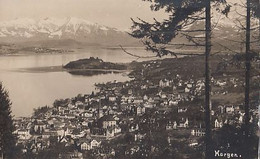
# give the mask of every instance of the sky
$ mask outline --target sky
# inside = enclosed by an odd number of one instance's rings
[[[160,20],[168,16],[164,11],[156,12],[152,12],[150,9],[150,3],[142,0],[0,0],[0,21],[12,20],[18,18],[28,18],[39,19],[48,17],[61,18],[72,17],[83,18],[91,22],[117,28],[121,30],[129,30],[132,23],[130,19],[131,17],[135,19],[138,17],[147,21],[152,21],[154,17],[159,20]],[[228,2],[239,3],[246,0],[227,0]]]
[[[150,21],[154,17],[160,19],[165,17],[165,13],[161,12],[152,12],[149,7],[151,3],[147,2],[143,2],[142,0],[0,0],[0,22],[3,21],[10,20],[18,18],[30,18],[37,19],[49,17],[61,18],[68,17],[74,17],[83,18],[89,21],[94,22],[112,27],[115,27],[119,29],[127,30],[132,25],[130,18],[134,18],[139,17],[146,20]]]

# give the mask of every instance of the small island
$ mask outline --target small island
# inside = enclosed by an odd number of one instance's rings
[[[102,61],[104,60],[97,58],[99,57],[93,58],[95,57],[89,57],[91,58],[82,59],[75,61],[70,62],[64,66],[62,67],[65,69],[70,73],[74,75],[81,75],[90,76],[100,74],[115,73],[119,73],[127,70],[128,68],[126,64],[122,64],[107,62]]]

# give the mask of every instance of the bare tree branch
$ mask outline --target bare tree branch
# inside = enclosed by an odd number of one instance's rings
[[[158,57],[156,56],[141,56],[134,54],[133,54],[129,52],[125,50],[127,49],[125,49],[120,45],[118,46],[127,54],[134,57],[141,58],[149,58]]]
[[[234,53],[240,53],[236,51],[235,51],[224,45],[220,43],[216,42],[216,44],[217,44],[225,49],[230,51]]]

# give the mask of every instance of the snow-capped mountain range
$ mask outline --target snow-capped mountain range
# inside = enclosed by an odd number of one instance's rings
[[[133,41],[134,39],[130,37],[127,33],[114,28],[109,27],[95,23],[90,22],[84,19],[77,18],[73,17],[65,18],[60,19],[54,18],[47,18],[36,20],[27,18],[17,19],[9,21],[5,21],[0,23],[0,41],[5,42],[21,42],[30,41],[63,40],[74,40],[78,42],[85,43],[99,44],[106,43],[111,43],[111,42],[115,43],[122,42],[122,38],[125,41]]]
[[[57,19],[59,18],[45,18],[36,20],[27,18],[17,19],[8,21],[4,21],[0,22],[0,43],[22,43],[39,44],[43,44],[46,46],[57,46],[80,45],[86,45],[84,46],[93,45],[105,45],[114,46],[123,45],[136,46],[140,46],[138,40],[133,38],[125,32],[114,28],[87,21],[88,20],[72,17]],[[220,14],[213,17],[212,21],[213,33],[213,41],[217,41],[223,43],[230,43],[229,39],[236,40],[241,40],[241,37],[238,33],[239,29],[235,25],[234,19],[235,19],[233,15],[228,18]],[[188,28],[192,30],[204,28],[204,21],[198,21]],[[193,33],[193,36],[198,37],[203,37],[205,33],[201,32]],[[180,43],[185,43],[188,41],[185,39],[183,40],[178,38],[173,40],[175,42]],[[241,21],[243,24],[245,20],[242,19]]]

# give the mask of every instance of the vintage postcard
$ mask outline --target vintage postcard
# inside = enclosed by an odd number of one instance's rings
[[[259,134],[260,60],[259,56],[260,46],[260,2],[256,0],[0,0],[0,159],[145,159],[259,159]]]

